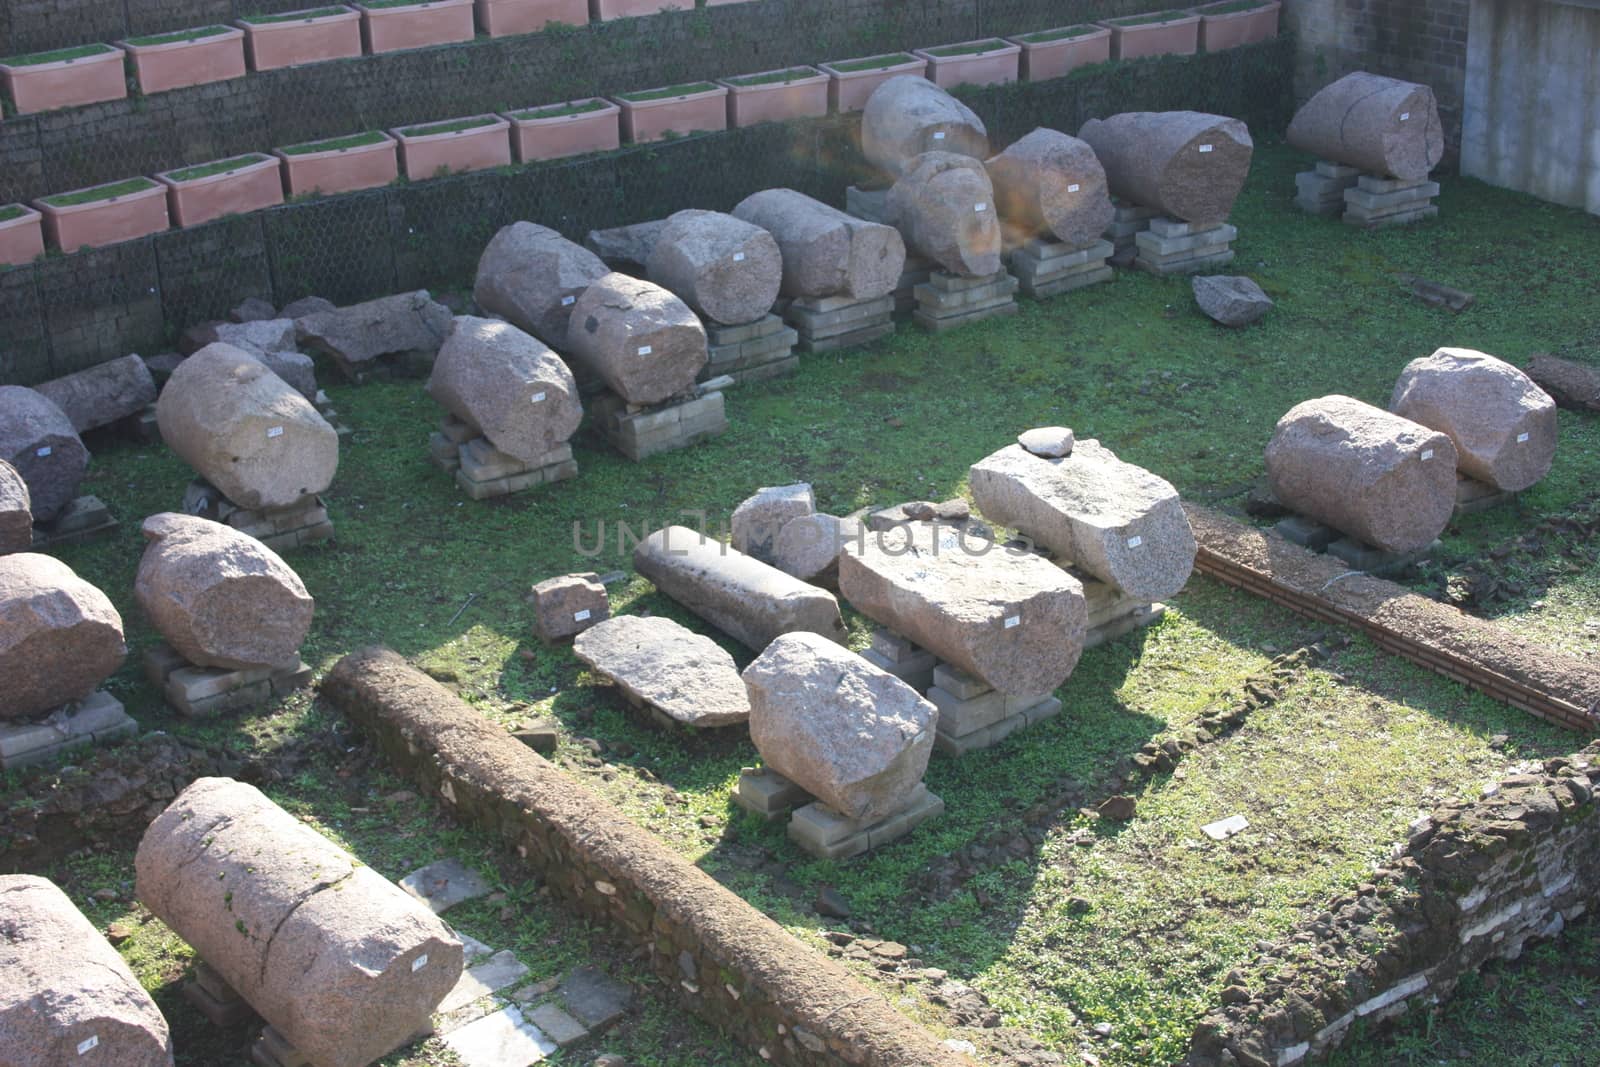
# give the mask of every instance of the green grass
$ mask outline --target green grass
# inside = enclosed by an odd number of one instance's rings
[[[24,208],[20,205],[14,204],[9,205],[0,206],[0,222],[10,221],[20,217],[25,214]]]
[[[214,25],[195,29],[128,39],[127,44],[139,46],[153,46],[196,41],[230,32],[230,26]]]
[[[268,25],[292,22],[298,22],[325,17],[349,14],[349,10],[338,7],[326,7],[317,9],[280,14],[251,15],[242,17],[241,21],[254,25]]]
[[[601,99],[592,99],[581,103],[571,103],[530,109],[509,113],[514,119],[529,120],[536,120],[558,118],[604,110],[611,105]]]
[[[168,178],[181,182],[195,180],[223,173],[266,160],[267,156],[260,154],[249,154],[167,173]]]
[[[648,102],[715,90],[717,86],[711,82],[695,82],[682,84],[658,89],[630,92],[617,94],[618,98],[632,102]]]
[[[444,134],[491,126],[501,121],[497,116],[482,116],[403,128],[398,132],[409,137],[417,137]]]
[[[108,44],[89,44],[80,46],[0,59],[0,65],[19,67],[33,66],[78,59],[103,54],[113,50]]]
[[[916,62],[916,57],[903,52],[828,64],[836,71],[842,73],[852,73],[876,70],[898,65]]]
[[[43,198],[43,202],[55,207],[67,207],[106,200],[139,192],[157,187],[157,183],[150,179],[138,177],[73,192],[53,195]]]
[[[533,641],[522,596],[531,583],[559,573],[630,568],[614,540],[594,559],[574,547],[574,524],[591,544],[597,522],[654,528],[700,510],[716,526],[757,486],[809,481],[827,512],[963,494],[968,466],[1031,425],[1064,424],[1171,480],[1190,500],[1236,508],[1263,469],[1262,452],[1278,416],[1300,401],[1335,391],[1383,405],[1403,365],[1445,344],[1486,350],[1521,365],[1537,350],[1600,363],[1592,295],[1600,286],[1600,220],[1463,178],[1445,179],[1435,222],[1368,234],[1293,209],[1294,174],[1309,162],[1280,146],[1261,144],[1237,210],[1236,272],[1252,275],[1278,304],[1262,324],[1240,332],[1217,327],[1195,309],[1188,280],[1120,271],[1115,280],[942,336],[905,329],[868,348],[806,358],[795,377],[729,392],[729,432],[714,441],[634,465],[585,436],[576,441],[579,478],[491,503],[471,503],[428,461],[426,437],[441,413],[416,381],[342,387],[325,367],[322,380],[355,435],[342,445],[339,478],[327,496],[338,539],[287,557],[317,599],[317,620],[302,655],[321,672],[347,651],[380,640],[420,664],[496,723],[548,716],[560,726],[562,766],[803,939],[821,945],[810,902],[822,885],[843,893],[859,919],[987,995],[1002,1027],[961,1029],[920,987],[849,964],[905,1011],[999,1061],[1006,1035],[1027,1031],[1072,1063],[1091,1026],[1109,1024],[1112,1039],[1087,1045],[1106,1067],[1172,1062],[1230,971],[1364,877],[1417,815],[1441,800],[1469,797],[1513,766],[1576,750],[1581,740],[1381,652],[1362,639],[1297,676],[1277,701],[1167,774],[1135,787],[1139,815],[1122,826],[1033,810],[1051,797],[1103,798],[1122,758],[1193,723],[1211,699],[1261,671],[1274,655],[1339,632],[1197,576],[1157,627],[1090,650],[1059,693],[1064,712],[981,755],[932,761],[927,780],[949,810],[904,840],[844,864],[813,860],[729,802],[740,768],[759,759],[742,730],[699,737],[650,725],[563,648]],[[498,866],[503,850],[432,811],[391,813],[374,799],[399,786],[360,760],[335,713],[301,696],[255,715],[190,723],[173,717],[139,674],[137,651],[156,640],[131,595],[141,551],[137,518],[176,506],[192,474],[170,451],[111,442],[96,451],[85,485],[125,520],[118,536],[59,552],[121,610],[135,654],[110,686],[143,726],[255,753],[315,740],[324,754],[274,793],[389,875],[448,852]],[[1563,411],[1555,468],[1514,507],[1460,518],[1445,533],[1440,568],[1479,558],[1538,519],[1578,509],[1600,481],[1600,419]],[[1497,615],[1519,633],[1559,634],[1563,652],[1600,653],[1600,562],[1541,550],[1519,565],[1527,595]],[[1463,1063],[1524,1062],[1550,1040],[1548,1062],[1584,1063],[1570,1048],[1593,1023],[1544,984],[1536,1002],[1469,1001],[1497,1011],[1493,1027],[1458,1017],[1440,1053]],[[475,913],[468,931],[550,966],[591,948],[570,925],[553,906],[503,921]],[[613,612],[655,612],[707,633],[707,626],[633,576],[611,588]],[[1040,843],[1019,857],[994,848],[966,884],[947,892],[937,875],[949,857],[1032,833]],[[1459,316],[1412,297],[1403,274],[1418,274],[1477,294]],[[1358,1047],[1359,1065],[1410,1061],[1425,1044],[1424,1030]],[[175,1010],[183,961],[164,949],[141,974]],[[642,1063],[744,1062],[721,1044],[697,1062],[690,1051],[629,1054]],[[1205,840],[1198,826],[1240,812],[1252,829],[1222,845]],[[854,648],[868,640],[866,621],[847,612]],[[106,876],[126,879],[125,861],[111,858]],[[743,666],[753,653],[718,637]],[[505,868],[508,893],[527,877]]]
[[[975,55],[1007,47],[1007,43],[999,39],[991,39],[982,41],[936,47],[926,50],[929,54],[940,57],[956,57],[968,55]]]
[[[1110,24],[1120,27],[1133,27],[1171,21],[1190,17],[1190,13],[1186,11],[1176,10],[1167,11],[1135,16],[1129,16],[1107,20]]]
[[[385,137],[380,131],[368,131],[362,133],[285,147],[279,150],[288,155],[301,155],[327,151],[336,151],[378,144],[384,141]]]
[[[1042,31],[1025,35],[1018,39],[1033,44],[1041,44],[1086,35],[1095,32],[1100,28],[1086,23],[1054,30]]]
[[[791,69],[760,74],[731,77],[724,80],[732,84],[740,86],[757,86],[791,82],[797,80],[816,76],[818,72],[810,67],[800,67]]]

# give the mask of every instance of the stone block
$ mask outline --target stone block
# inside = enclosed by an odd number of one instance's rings
[[[528,1017],[530,1021],[540,1029],[560,1047],[564,1048],[588,1037],[588,1030],[580,1023],[554,1004],[547,1003],[532,1010]]]
[[[482,436],[477,430],[463,420],[452,414],[446,413],[441,420],[439,432],[450,441],[458,446]]]
[[[309,1060],[289,1043],[274,1027],[269,1025],[264,1027],[261,1033],[252,1046],[251,1055],[253,1061],[261,1067],[311,1067]]]
[[[943,801],[919,782],[902,809],[887,817],[868,823],[842,816],[817,801],[795,810],[788,827],[788,836],[803,850],[819,858],[839,860],[851,857],[888,843],[907,834],[917,826],[945,810]]]
[[[1181,253],[1202,254],[1218,246],[1227,246],[1237,238],[1237,228],[1226,223],[1199,229],[1192,229],[1188,223],[1174,224],[1173,232],[1165,233],[1158,232],[1152,222],[1152,228],[1136,236],[1135,241],[1142,257],[1152,258],[1173,256]],[[1166,223],[1172,220],[1158,220]]]
[[[0,724],[0,771],[39,763],[76,748],[97,744],[104,744],[137,734],[137,723],[125,713],[121,703],[105,691],[97,691],[78,703],[66,705],[33,722],[6,721]]]
[[[1356,167],[1320,159],[1316,164],[1314,169],[1316,174],[1328,179],[1347,180],[1352,183],[1360,176],[1360,170]]]
[[[1110,265],[1104,263],[1089,270],[1069,272],[1044,282],[1023,283],[1022,289],[1023,293],[1033,299],[1045,299],[1112,280],[1116,273]]]
[[[863,346],[893,333],[895,329],[890,313],[886,313],[881,319],[846,333],[820,338],[810,338],[802,331],[799,346],[802,352],[817,354],[846,348]]]
[[[1397,184],[1395,188],[1386,190],[1374,189],[1364,184],[1345,190],[1343,195],[1348,206],[1358,208],[1369,213],[1377,213],[1399,208],[1404,205],[1430,200],[1439,194],[1440,186],[1435,182]]]
[[[930,315],[920,307],[914,312],[913,319],[919,327],[929,332],[937,334],[975,322],[991,318],[1004,317],[1016,314],[1018,310],[1014,300],[1008,298],[997,302],[992,306],[973,310],[963,313],[937,317]]]
[[[1514,492],[1499,490],[1492,486],[1474,479],[1458,475],[1455,514],[1457,516],[1473,514],[1493,508],[1514,500],[1518,494]]]
[[[914,287],[914,293],[919,307],[930,314],[959,313],[1003,302],[1018,290],[1018,280],[1005,273],[1001,278],[978,286],[971,286],[958,289],[945,289],[930,282]]]
[[[1141,603],[1126,612],[1110,615],[1097,624],[1092,625],[1085,640],[1085,650],[1118,638],[1139,629],[1154,625],[1164,617],[1166,605]]]
[[[771,821],[812,800],[811,795],[797,784],[767,768],[744,768],[733,795],[734,802],[745,810]]]
[[[1327,553],[1347,563],[1352,569],[1378,575],[1382,575],[1399,571],[1429,556],[1442,546],[1437,540],[1422,548],[1408,552],[1392,552],[1373,547],[1349,537],[1341,537],[1327,546]]]
[[[460,466],[459,445],[451,440],[442,433],[436,431],[430,435],[429,444],[430,461],[437,467],[448,474],[453,474]]]
[[[476,871],[453,859],[446,859],[420,868],[401,879],[398,884],[403,891],[426,904],[434,914],[442,914],[455,905],[488,895],[493,887]]]
[[[85,542],[115,530],[118,524],[107,505],[96,496],[86,495],[70,500],[51,521],[35,524],[33,531],[33,551],[39,551],[43,549]]]
[[[961,737],[992,725],[1008,715],[1007,707],[1008,697],[992,690],[969,699],[960,699],[935,684],[927,692],[928,698],[940,711],[936,726],[938,733],[954,738]]]
[[[841,336],[882,321],[893,313],[894,302],[892,294],[866,301],[851,299],[838,306],[831,306],[837,297],[811,304],[798,301],[791,304],[785,314],[785,321],[797,330],[802,341],[815,341]],[[815,305],[829,305],[825,310]]]
[[[921,651],[916,655],[900,660],[889,660],[874,649],[869,648],[862,653],[863,658],[880,669],[898,678],[920,693],[926,692],[932,683],[933,671],[938,661],[932,653]]]
[[[1405,225],[1437,217],[1439,210],[1436,204],[1426,203],[1418,206],[1404,208],[1389,212],[1369,213],[1352,206],[1348,206],[1343,217],[1346,224],[1367,229],[1373,229],[1384,226]]]
[[[933,671],[933,684],[958,700],[966,701],[975,699],[985,693],[992,691],[992,687],[979,678],[947,663],[940,663]]]
[[[946,293],[960,293],[1004,283],[1008,276],[1006,271],[1002,269],[991,274],[973,277],[960,276],[937,270],[930,271],[928,283],[931,287]]]
[[[753,322],[735,326],[729,326],[707,321],[705,325],[709,345],[714,348],[740,344],[772,335],[785,329],[783,321],[778,315],[769,314]]]
[[[185,1000],[199,1011],[214,1026],[220,1028],[232,1028],[247,1022],[255,1016],[255,1012],[247,1002],[237,996],[228,1000],[220,999],[197,981],[192,980],[184,983],[182,991]]]
[[[207,717],[229,711],[253,708],[311,684],[313,670],[302,661],[286,667],[237,670],[197,667],[184,660],[169,646],[163,643],[146,650],[144,665],[147,678],[162,691],[167,701],[178,713],[190,718]]]
[[[1228,250],[1193,256],[1187,256],[1181,253],[1172,258],[1152,259],[1141,254],[1134,259],[1133,264],[1149,273],[1165,276],[1180,274],[1189,274],[1216,269],[1233,261],[1235,254],[1233,250]]]
[[[1328,545],[1341,536],[1339,532],[1309,517],[1298,515],[1290,515],[1280,520],[1275,526],[1275,530],[1287,540],[1317,552],[1326,551]]]
[[[1430,197],[1438,195],[1439,189],[1437,183],[1427,179],[1413,180],[1383,178],[1370,174],[1361,174],[1355,184],[1361,193],[1383,196],[1409,192],[1427,187],[1432,189],[1426,195]]]
[[[625,1015],[632,1000],[632,993],[628,986],[590,967],[581,967],[573,970],[561,984],[560,993],[567,1012],[590,1031],[600,1030],[618,1021]]]

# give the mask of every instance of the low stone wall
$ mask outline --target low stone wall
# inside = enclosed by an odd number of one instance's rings
[[[1393,863],[1355,893],[1339,899],[1269,951],[1223,993],[1224,1004],[1204,1017],[1195,1032],[1185,1067],[1284,1067],[1314,1060],[1339,1045],[1358,1019],[1374,1026],[1448,998],[1462,977],[1494,959],[1516,959],[1528,940],[1554,936],[1600,898],[1600,743],[1569,757],[1547,761],[1538,773],[1509,776],[1481,800],[1448,803],[1416,823]]]
[[[873,1067],[970,1067],[971,1061],[947,1048],[838,966],[799,941],[582,786],[389,650],[369,649],[346,656],[325,680],[322,693],[366,731],[400,771],[443,800],[459,819],[499,834],[566,904],[648,950],[648,963],[691,1010],[754,1047],[764,1060],[780,1064]]]

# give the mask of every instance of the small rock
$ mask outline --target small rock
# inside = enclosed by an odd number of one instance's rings
[[[1137,803],[1135,797],[1124,795],[1110,797],[1098,807],[1097,812],[1102,818],[1115,821],[1129,821],[1135,816]]]
[[[1113,1031],[1112,1023],[1104,1022],[1095,1024],[1092,1028],[1092,1032],[1098,1037],[1102,1039],[1109,1038]]]
[[[913,501],[902,505],[902,510],[907,518],[913,521],[930,521],[935,517],[936,507],[933,503],[924,501]]]
[[[256,297],[252,297],[243,301],[229,312],[229,317],[233,323],[244,323],[270,320],[277,317],[277,313],[272,304],[263,299]]]
[[[1263,292],[1258,284],[1247,276],[1195,276],[1191,283],[1197,304],[1206,315],[1222,325],[1235,328],[1247,326],[1259,320],[1274,306],[1274,302]]]
[[[941,521],[952,522],[963,522],[969,519],[971,515],[970,505],[963,499],[957,498],[938,504],[934,510],[934,518]]]
[[[96,891],[93,895],[94,899],[101,902],[115,902],[118,898],[118,893],[112,889],[107,888]]]
[[[843,919],[849,918],[851,914],[851,908],[848,902],[844,897],[831,887],[823,887],[819,892],[813,906],[816,913],[822,916]]]
[[[1251,995],[1249,990],[1241,985],[1230,985],[1221,992],[1221,999],[1224,1004],[1236,1004],[1249,1002]]]
[[[1073,430],[1065,427],[1040,427],[1025,431],[1017,437],[1017,443],[1030,453],[1045,458],[1063,458],[1071,455],[1075,444]]]
[[[535,751],[543,755],[551,755],[557,750],[559,743],[559,730],[553,723],[531,723],[522,725],[513,731],[513,736]]]
[[[280,313],[282,318],[295,319],[314,314],[336,310],[337,306],[330,301],[316,296],[309,296],[294,301],[285,306]]]
[[[607,1053],[599,1056],[593,1061],[593,1067],[628,1067],[626,1060],[621,1055]]]
[[[107,927],[106,936],[109,942],[114,946],[120,945],[134,934],[133,928],[129,924],[122,922],[114,922]]]

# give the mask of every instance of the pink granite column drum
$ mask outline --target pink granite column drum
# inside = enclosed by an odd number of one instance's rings
[[[89,455],[67,413],[38,391],[20,386],[0,386],[0,459],[9,463],[27,483],[34,520],[45,522],[54,519],[74,498],[87,467]]]
[[[1286,506],[1382,551],[1402,553],[1424,549],[1446,528],[1455,508],[1457,451],[1448,435],[1349,397],[1334,394],[1299,404],[1280,419],[1265,452],[1266,468],[1273,493]]]
[[[985,124],[971,109],[928,79],[909,74],[888,79],[873,92],[865,107],[862,120],[862,150],[868,161],[896,178],[912,160],[926,152],[941,151],[983,160],[991,153]]]
[[[1336,80],[1311,97],[1294,116],[1287,133],[1288,143],[1331,162],[1356,167],[1370,174],[1415,182],[1423,181],[1444,156],[1444,137],[1433,91],[1427,86],[1360,71]]]
[[[53,557],[28,552],[0,556],[0,695],[0,721],[35,715],[90,695],[123,664],[126,654],[122,619],[106,595]]]
[[[711,321],[727,325],[740,325],[757,321],[769,313],[779,294],[783,271],[782,255],[775,239],[764,229],[726,213],[685,209],[670,216],[655,237],[647,258],[649,279],[670,290]]]
[[[782,295],[803,300],[845,296],[865,301],[885,295],[897,288],[906,257],[904,240],[894,227],[860,219],[791,189],[769,189],[749,196],[733,209],[734,216],[767,230],[778,243],[783,259]]]
[[[201,778],[184,790],[147,830],[134,857],[138,899],[173,930],[298,1051],[317,1067],[364,1067],[414,1039],[428,1025],[430,1014],[462,975],[463,946],[447,926],[422,904],[269,800],[254,787],[226,778]]]
[[[576,366],[600,378],[625,401],[634,404],[657,404],[689,390],[709,356],[705,327],[684,302],[659,284],[611,272],[590,285],[572,308],[565,349]]]
[[[1225,222],[1248,175],[1253,153],[1253,141],[1245,124],[1237,119],[1191,111],[1125,113],[1087,121],[1077,135],[1091,146],[1105,170],[1111,194],[1200,227]]]
[[[0,1064],[16,1067],[173,1067],[172,1044],[166,1020],[117,951],[56,885],[41,876],[0,874],[0,1011]]]
[[[583,413],[576,382],[568,366],[545,344],[507,322],[461,315],[455,319],[453,331],[438,351],[427,388],[430,396],[449,412],[487,438],[496,449],[525,462],[534,463],[567,441],[579,426]]]
[[[608,273],[608,268],[596,255],[553,230],[530,222],[516,222],[499,230],[486,247],[477,266],[473,297],[486,314],[498,315],[556,349],[566,345],[568,323],[573,305],[588,286]]]
[[[1002,235],[992,184],[981,160],[936,150],[910,161],[888,194],[888,216],[898,227],[909,249],[936,263],[940,269],[958,277],[988,277],[1001,270]]]
[[[992,183],[997,210],[1008,233],[1016,238],[1044,236],[1078,248],[1097,242],[1113,221],[1114,209],[1110,200],[1105,170],[1087,142],[1060,132],[1039,127],[985,162]]]

